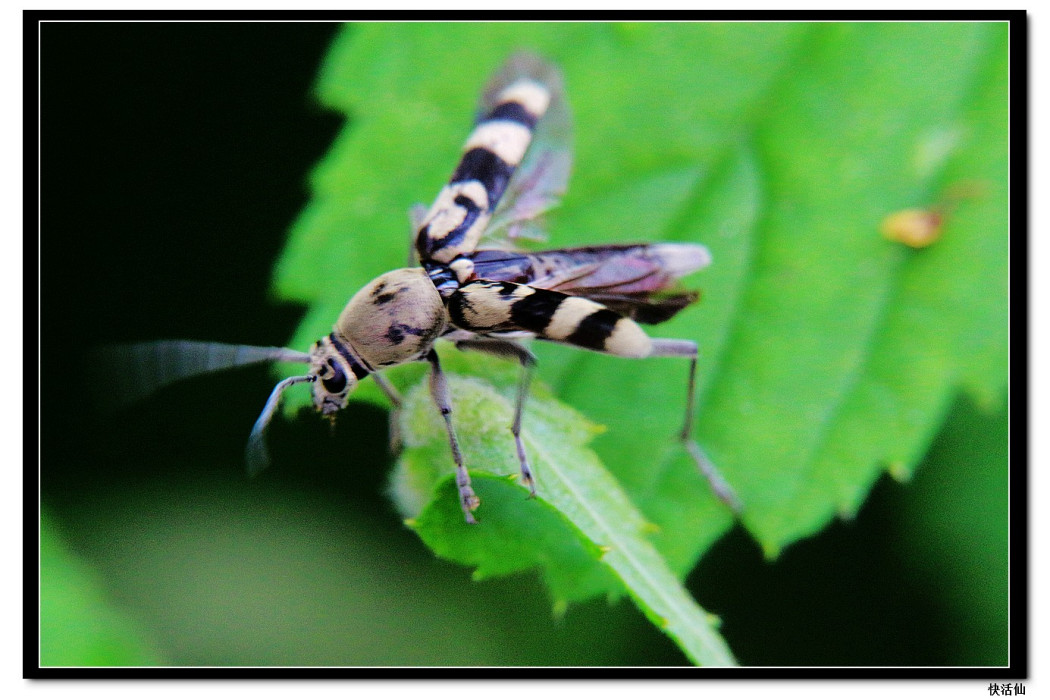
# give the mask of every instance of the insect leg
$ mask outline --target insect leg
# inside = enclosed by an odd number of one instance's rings
[[[684,425],[679,437],[700,471],[706,479],[715,495],[735,512],[740,513],[742,504],[730,485],[692,437],[692,427],[695,410],[695,389],[698,353],[697,346],[693,341],[674,339],[652,339],[651,357],[663,356],[688,358],[690,362]]]
[[[521,437],[521,426],[524,408],[537,358],[527,349],[513,342],[494,338],[477,337],[456,342],[456,347],[461,350],[472,350],[507,358],[517,359],[522,366],[522,373],[518,388],[514,417],[511,429],[515,441],[523,483],[529,487],[531,497],[536,496],[534,479]]]
[[[464,464],[458,441],[451,420],[452,409],[446,377],[441,369],[437,353],[431,348],[425,358],[431,364],[430,385],[431,394],[444,419],[452,453],[456,466],[456,481],[459,492],[460,500],[466,521],[470,524],[477,523],[471,512],[480,505],[480,500],[472,489],[469,475]]]
[[[402,406],[402,398],[393,385],[389,382],[377,372],[373,372],[371,376],[390,402],[392,406],[389,416],[389,431],[390,449],[392,453],[396,453],[400,451],[401,444],[400,431],[400,413]]]

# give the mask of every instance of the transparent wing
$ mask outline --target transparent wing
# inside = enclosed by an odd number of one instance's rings
[[[413,267],[419,264],[419,259],[416,247],[416,238],[425,220],[427,212],[427,207],[419,202],[411,205],[407,212],[410,225],[406,267]]]
[[[594,293],[625,294],[655,293],[669,289],[681,278],[705,267],[710,263],[710,255],[705,246],[689,243],[636,244],[593,246],[533,252],[522,252],[499,250],[480,250],[470,255],[475,273],[479,279],[512,282],[574,295],[588,296]]]
[[[88,354],[87,372],[89,385],[98,396],[98,402],[102,408],[116,408],[131,404],[172,383],[189,377],[236,367],[274,361],[297,362],[309,362],[309,354],[285,348],[241,345],[183,340],[160,341],[112,345],[92,349]]]
[[[523,76],[548,86],[552,96],[547,112],[538,121],[529,147],[522,162],[512,176],[481,240],[482,245],[513,245],[516,239],[544,240],[546,235],[539,217],[557,205],[567,186],[572,163],[572,125],[571,114],[565,98],[562,75],[554,65],[532,54],[519,52],[511,57],[500,71],[494,76],[482,97],[478,114],[485,114],[492,107],[500,90]]]
[[[709,265],[710,255],[703,245],[683,243],[658,243],[597,246],[534,252],[520,252],[501,250],[478,250],[470,256],[478,279],[493,281],[506,281],[588,298],[640,323],[655,324],[665,321],[699,299],[699,293],[678,288],[678,279]]]

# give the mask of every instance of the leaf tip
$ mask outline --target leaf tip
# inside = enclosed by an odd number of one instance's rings
[[[774,543],[764,543],[762,546],[763,556],[767,561],[772,562],[778,558],[782,550],[781,545]]]
[[[564,599],[555,600],[552,606],[552,614],[556,620],[562,620],[566,614],[568,609],[568,601]]]
[[[900,483],[906,483],[910,480],[912,475],[905,462],[898,460],[888,463],[886,470],[893,479]]]
[[[418,521],[414,518],[407,518],[403,520],[403,523],[407,528],[415,530],[418,526]]]
[[[722,619],[719,615],[708,612],[705,612],[705,618],[707,622],[712,628],[719,629],[722,624]]]

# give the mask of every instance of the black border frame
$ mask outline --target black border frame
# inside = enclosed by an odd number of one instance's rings
[[[1010,382],[1009,409],[1021,419],[1011,421],[1010,518],[1010,665],[1006,667],[818,667],[814,668],[778,667],[696,668],[688,667],[104,667],[41,667],[33,651],[39,649],[39,491],[29,486],[39,483],[39,412],[40,344],[39,329],[28,328],[24,336],[23,354],[38,361],[25,363],[26,405],[24,483],[24,614],[23,677],[41,679],[314,679],[330,678],[403,679],[499,678],[504,679],[881,679],[939,679],[1022,680],[1029,677],[1029,466],[1027,372],[1031,360],[1028,347],[1028,237],[1029,129],[1028,14],[1023,10],[899,11],[737,11],[687,12],[609,11],[601,20],[679,20],[686,21],[767,20],[826,21],[904,20],[1007,21],[1010,25],[1010,88],[1011,258],[1025,262],[1011,266],[1011,282],[1024,292],[1011,296],[1011,343],[1024,359],[1012,365],[1020,380]],[[46,21],[229,21],[246,20],[339,22],[348,20],[403,21],[405,16],[392,12],[176,10],[147,11],[27,10],[23,12],[24,64],[24,144],[39,144],[39,24]],[[30,146],[24,155],[24,238],[26,245],[24,318],[31,323],[39,319],[39,152]],[[413,19],[524,21],[574,19],[569,13],[522,11],[426,11],[413,13]]]

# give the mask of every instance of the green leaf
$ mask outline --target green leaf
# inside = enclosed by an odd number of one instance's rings
[[[523,424],[522,438],[537,476],[537,500],[527,500],[528,489],[487,473],[517,475],[518,467],[514,443],[508,428],[513,417],[514,396],[475,377],[452,374],[449,378],[456,425],[469,426],[461,443],[466,464],[471,465],[482,506],[478,509],[479,525],[467,525],[459,505],[444,423],[432,404],[426,382],[418,383],[407,396],[401,418],[405,450],[395,474],[393,492],[410,525],[438,555],[476,567],[475,578],[507,574],[539,566],[553,594],[555,611],[563,611],[570,600],[582,600],[602,592],[615,595],[625,588],[646,615],[676,641],[691,660],[702,665],[733,665],[732,655],[712,627],[711,618],[692,599],[646,537],[651,528],[592,451],[584,445],[599,429],[538,386]]]
[[[733,339],[708,398],[700,430],[705,445],[749,506],[744,520],[770,553],[822,527],[835,512],[854,513],[881,468],[892,465],[902,473],[919,460],[944,417],[961,372],[975,361],[964,345],[977,333],[1005,341],[1005,317],[997,289],[973,289],[973,281],[1005,268],[1005,217],[986,219],[987,229],[972,228],[969,211],[998,208],[996,194],[1005,194],[1005,173],[998,159],[971,156],[968,147],[1005,157],[1005,141],[975,142],[981,131],[1003,132],[1006,104],[994,72],[1005,57],[1003,28],[986,25],[832,25],[822,28],[812,50],[776,91],[776,105],[757,128],[767,172],[768,204],[754,268],[740,308]],[[947,186],[962,177],[989,182],[989,196],[960,207],[947,224],[943,241],[916,252],[878,237],[879,220],[893,210],[934,203]],[[1005,275],[991,285],[1005,291]],[[986,322],[975,328],[975,313]]]
[[[646,515],[660,527],[654,541],[676,571],[683,575],[692,568],[700,554],[732,524],[731,514],[714,497],[674,437],[683,420],[687,366],[683,360],[661,359],[640,362],[585,354],[568,348],[555,348],[541,355],[544,370],[553,363],[556,391],[567,402],[609,428],[595,443],[600,455]],[[716,264],[704,274],[702,306],[654,329],[660,336],[693,338],[699,342],[698,389],[701,397],[706,390],[729,337],[730,324],[749,266],[760,197],[756,164],[748,151],[742,151],[722,161],[708,178],[694,177],[673,191],[668,176],[658,176],[638,184],[633,190],[611,193],[609,202],[596,202],[593,211],[605,211],[611,202],[646,202],[645,189],[675,192],[674,222],[667,225],[664,240],[702,240],[710,249]],[[613,391],[600,390],[614,377]]]
[[[40,581],[40,639],[39,660],[41,666],[123,666],[161,664],[161,657],[144,639],[142,632],[128,614],[113,603],[102,589],[94,572],[67,549],[49,513],[45,511],[41,518]]]
[[[370,24],[348,27],[332,47],[317,86],[321,102],[348,115],[346,126],[311,178],[313,198],[295,225],[275,277],[278,294],[310,305],[293,343],[302,348],[329,331],[346,300],[372,277],[405,264],[410,235],[406,211],[415,202],[430,203],[453,169],[484,79],[515,49],[533,49],[562,65],[576,125],[576,160],[568,194],[550,218],[552,247],[643,240],[695,241],[710,246],[714,264],[688,283],[703,288],[703,303],[653,330],[656,336],[694,339],[701,347],[697,437],[746,504],[742,522],[769,555],[857,510],[883,469],[905,478],[920,461],[960,387],[994,407],[1006,382],[1007,27],[1004,23],[708,24]],[[597,468],[644,523],[664,566],[681,578],[732,522],[674,439],[683,417],[687,366],[677,359],[625,360],[536,343],[541,378],[569,406],[608,429],[594,440]],[[487,497],[484,529],[535,520],[562,544],[548,552],[530,538],[472,534],[461,543],[439,521],[455,527],[448,486],[408,489],[419,532],[439,553],[473,564],[483,576],[539,566],[556,602],[610,589],[591,559],[602,538],[552,500],[513,505],[514,488],[500,480],[478,479]],[[960,183],[976,183],[979,193],[949,210],[940,241],[917,251],[887,240],[878,231],[884,218],[900,209],[937,207]],[[461,439],[484,457],[473,470],[514,473],[506,432],[467,418],[460,394],[455,407]],[[515,384],[515,371],[450,355],[446,364],[459,375],[484,369],[492,386],[470,382],[482,404]],[[450,456],[437,442],[405,454],[404,474],[448,467]],[[388,373],[402,388],[415,385],[422,369],[408,366]],[[378,400],[368,381],[357,398]]]

